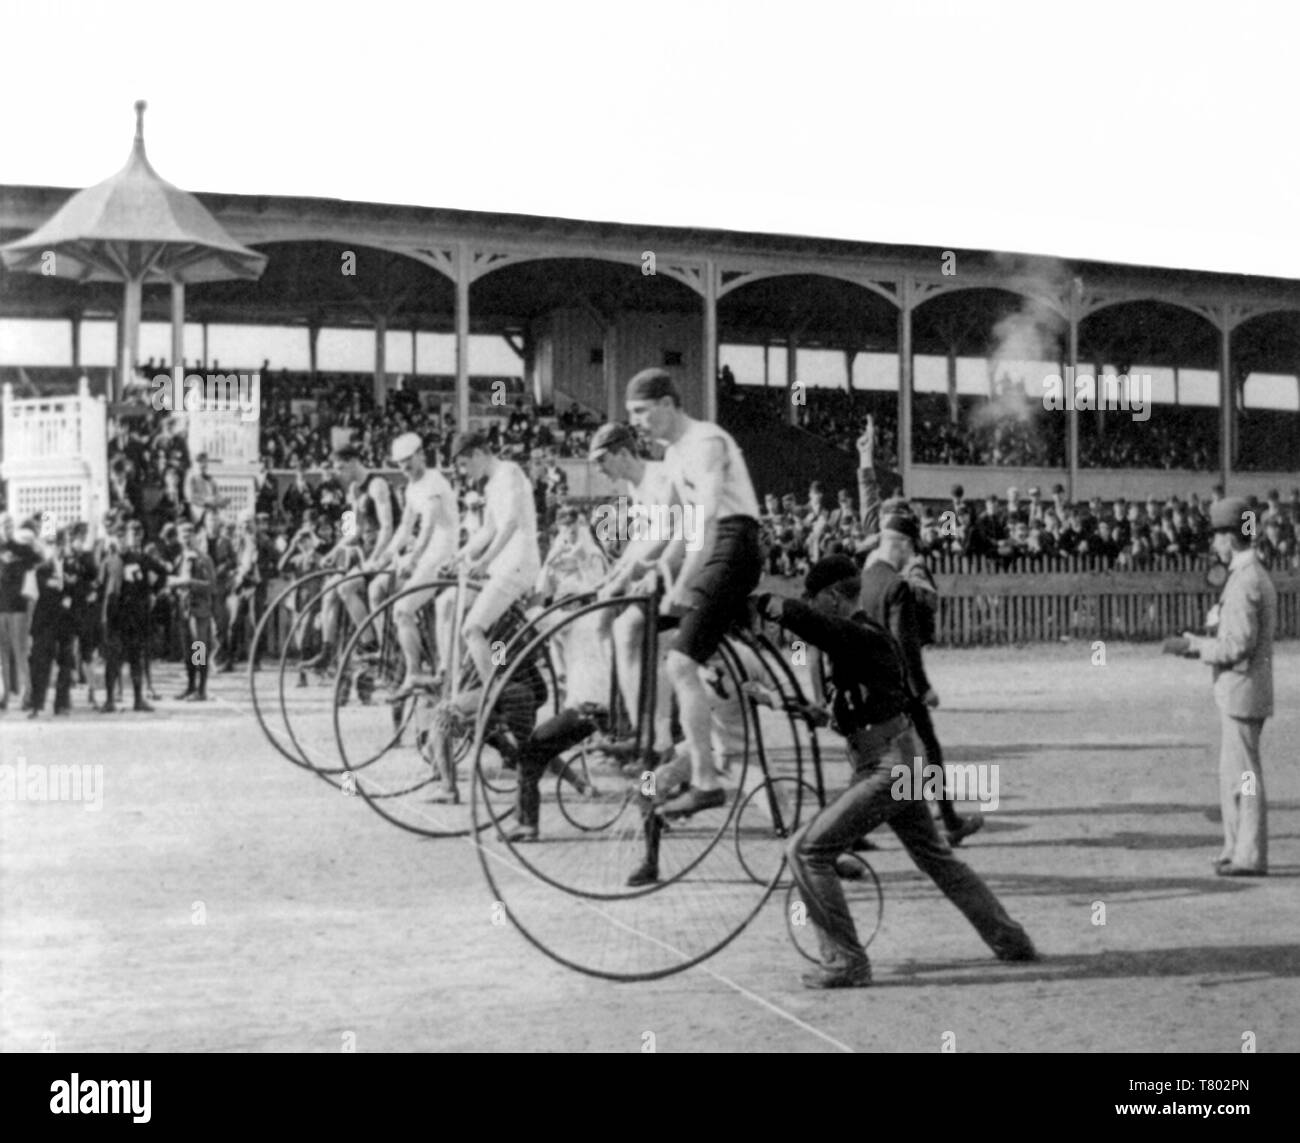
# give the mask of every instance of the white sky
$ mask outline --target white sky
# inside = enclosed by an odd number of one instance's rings
[[[665,0],[650,6],[579,2],[294,4],[230,0],[216,8],[141,0],[0,3],[7,98],[0,120],[0,184],[91,185],[118,170],[130,149],[135,99],[146,98],[149,157],[165,178],[191,191],[284,194],[988,249],[1300,278],[1299,148],[1291,141],[1299,4],[1128,1],[1046,6],[1028,2]],[[234,364],[306,367],[304,333],[212,329],[210,355]],[[67,331],[0,322],[1,360],[67,362]],[[371,335],[331,331],[321,336],[321,367],[366,370],[374,363]],[[518,373],[518,361],[498,339],[475,338],[470,357],[474,373]],[[842,384],[839,358],[801,350],[798,373],[810,384]],[[1295,407],[1295,381],[1258,378],[1250,402]],[[420,369],[450,371],[451,339],[421,335]],[[744,381],[761,381],[761,352],[724,346],[722,356]],[[85,363],[112,362],[111,327],[83,332]],[[167,327],[145,323],[140,356],[169,355]],[[854,382],[871,388],[896,367],[860,358]],[[388,368],[410,368],[409,337],[389,335]],[[960,390],[981,385],[982,362],[961,366]],[[187,356],[199,357],[198,327],[187,330]],[[916,382],[925,390],[930,362],[919,361]]]
[[[134,99],[147,98],[149,156],[165,177],[192,191],[311,195],[474,209],[1008,250],[1300,278],[1296,208],[1300,151],[1293,141],[1295,58],[1300,5],[1281,3],[992,3],[661,0],[654,4],[370,1],[351,5],[225,2],[217,6],[122,0],[104,3],[0,1],[7,99],[0,121],[0,182],[87,186],[115,172],[129,152]]]

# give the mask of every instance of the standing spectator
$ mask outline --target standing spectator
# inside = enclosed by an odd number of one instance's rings
[[[122,664],[129,665],[134,697],[134,711],[149,713],[154,709],[145,702],[143,691],[149,629],[150,597],[153,586],[166,582],[167,568],[142,551],[143,529],[138,519],[126,522],[122,549],[110,554],[104,566],[104,625],[106,646],[105,703],[103,713],[116,712],[116,696]]]
[[[1213,865],[1218,876],[1244,877],[1268,874],[1267,817],[1259,743],[1265,720],[1273,714],[1273,676],[1272,653],[1277,614],[1277,592],[1252,547],[1248,505],[1243,499],[1219,499],[1211,508],[1214,552],[1220,561],[1227,563],[1230,571],[1219,602],[1207,622],[1212,634],[1200,636],[1185,632],[1183,638],[1191,654],[1213,667],[1213,692],[1221,714],[1220,795],[1225,845]]]
[[[215,568],[210,558],[199,550],[196,544],[196,532],[193,524],[185,523],[180,526],[179,537],[182,548],[178,577],[171,584],[177,591],[177,608],[185,625],[188,638],[184,658],[187,675],[187,687],[177,698],[188,701],[207,702],[206,689],[210,659],[213,652],[212,637],[213,595],[216,585]]]
[[[226,501],[219,496],[216,483],[208,471],[209,459],[206,453],[200,453],[195,459],[195,464],[186,475],[184,497],[189,504],[192,520],[197,523],[209,508],[219,509],[226,506]]]
[[[154,508],[153,515],[153,526],[155,533],[168,524],[175,524],[189,517],[181,485],[179,469],[168,466],[163,473],[164,486],[162,494]]]
[[[29,687],[28,657],[29,621],[28,600],[23,590],[27,574],[43,562],[34,541],[25,533],[21,540],[17,537],[12,516],[4,512],[0,517],[0,670],[3,674],[4,696],[0,700],[0,711],[6,710],[10,699],[20,701],[27,695]]]
[[[37,718],[43,710],[53,668],[57,665],[57,677],[53,709],[56,716],[69,714],[76,631],[76,617],[73,610],[73,590],[64,573],[64,561],[73,559],[69,533],[65,528],[57,537],[57,548],[36,570],[39,595],[32,618],[31,695],[29,718]]]
[[[984,512],[975,522],[969,533],[968,554],[972,556],[996,556],[1002,543],[1007,537],[1006,526],[1001,515],[999,503],[995,494],[989,494],[986,498]]]

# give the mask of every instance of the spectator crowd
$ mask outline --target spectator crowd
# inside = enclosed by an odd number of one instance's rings
[[[1110,502],[1095,497],[1085,503],[1068,503],[1063,487],[1057,484],[1049,497],[1032,487],[1023,495],[1015,488],[977,500],[968,499],[962,486],[954,486],[949,502],[912,505],[921,523],[920,552],[938,558],[981,557],[986,561],[1027,570],[1050,570],[1072,556],[1094,557],[1094,565],[1117,570],[1157,569],[1184,562],[1186,557],[1207,557],[1210,551],[1209,507],[1224,494],[1218,485],[1209,498],[1172,496],[1131,502],[1122,497]],[[795,495],[766,495],[760,524],[769,574],[801,577],[820,557],[841,552],[852,555],[864,551],[868,542],[853,491],[842,488],[832,500],[820,483],[813,482],[803,503]],[[1269,569],[1300,568],[1296,537],[1300,521],[1300,491],[1297,487],[1286,504],[1273,489],[1264,503],[1256,503],[1256,549]]]

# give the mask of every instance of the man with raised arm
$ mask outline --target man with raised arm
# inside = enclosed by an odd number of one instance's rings
[[[760,582],[762,560],[758,526],[759,506],[743,455],[733,438],[718,425],[690,417],[682,407],[681,393],[666,369],[648,368],[629,380],[625,404],[632,424],[666,445],[664,464],[683,506],[683,525],[690,511],[694,542],[688,542],[682,569],[664,601],[668,610],[683,614],[675,643],[667,655],[666,669],[679,705],[680,717],[690,756],[691,788],[663,805],[664,817],[685,815],[725,805],[727,799],[712,755],[710,703],[700,669],[709,662],[730,628],[748,623],[748,597]],[[658,878],[648,861],[630,880],[634,885]]]

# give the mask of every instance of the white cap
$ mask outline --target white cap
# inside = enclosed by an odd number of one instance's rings
[[[419,434],[412,432],[407,432],[399,436],[392,442],[391,451],[392,460],[397,463],[404,461],[423,450],[423,442]]]

